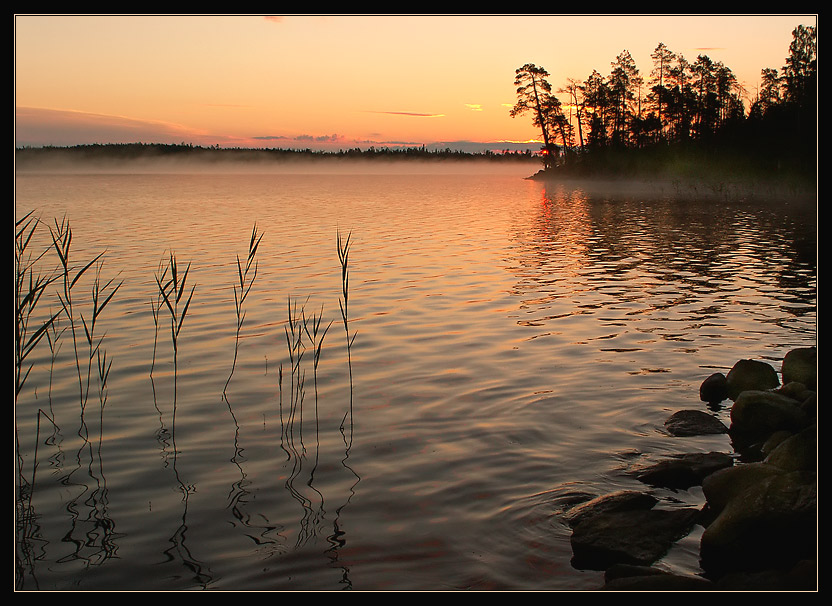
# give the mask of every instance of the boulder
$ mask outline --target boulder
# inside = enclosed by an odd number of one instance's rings
[[[702,481],[702,490],[707,502],[707,507],[710,512],[717,514],[721,512],[729,502],[737,498],[745,491],[754,486],[767,481],[771,476],[783,473],[779,468],[759,462],[746,463],[719,470],[708,476]]]
[[[637,491],[629,490],[622,490],[597,497],[579,504],[566,512],[563,516],[564,520],[572,527],[576,526],[580,521],[589,517],[601,514],[614,512],[640,510],[650,510],[658,501],[657,497]]]
[[[804,428],[810,420],[797,401],[789,397],[773,391],[745,390],[737,397],[731,408],[731,426],[730,430],[733,435],[757,437],[766,437],[779,430],[798,431]]]
[[[781,441],[766,457],[765,463],[772,465],[787,471],[796,471],[800,470],[817,471],[817,427],[814,425]]]
[[[700,513],[696,508],[679,508],[675,509],[643,509],[606,512],[584,517],[574,526],[571,541],[573,553],[572,566],[578,569],[604,570],[617,563],[648,565],[662,557],[677,540],[689,533]]]
[[[793,565],[798,561],[815,557],[817,545],[817,486],[815,473],[800,471],[787,472],[765,463],[754,465],[767,476],[755,482],[746,481],[731,488],[732,495],[703,533],[700,542],[700,565],[712,576],[721,576],[727,572],[780,569]]]
[[[727,433],[728,429],[721,421],[712,415],[703,411],[695,410],[682,410],[675,413],[665,421],[665,428],[671,435],[678,436],[689,436]]]
[[[787,353],[783,360],[781,370],[784,384],[793,381],[801,383],[812,389],[816,386],[817,352],[816,347],[808,347],[794,349]]]
[[[606,570],[604,578],[605,583],[601,590],[614,591],[712,591],[717,586],[711,581],[697,576],[676,574],[648,566],[638,566],[622,564],[616,564]]]
[[[780,383],[776,370],[768,363],[756,360],[744,359],[736,362],[726,377],[728,397],[735,401],[741,392],[748,390],[769,390],[778,387]]]
[[[728,398],[728,384],[727,379],[723,373],[714,373],[704,380],[700,387],[700,400],[712,404],[718,403]]]
[[[706,477],[719,470],[733,466],[734,462],[733,457],[727,454],[715,452],[708,453],[693,453],[673,456],[637,471],[636,476],[638,480],[652,486],[676,489],[687,489],[701,484]]]

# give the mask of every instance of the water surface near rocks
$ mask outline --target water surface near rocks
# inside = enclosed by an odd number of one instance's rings
[[[20,589],[481,590],[595,589],[602,573],[572,568],[568,529],[556,514],[576,493],[600,494],[623,488],[645,489],[627,471],[671,453],[731,449],[727,437],[672,438],[663,431],[664,419],[680,408],[708,409],[697,397],[702,379],[748,356],[778,364],[789,349],[816,344],[816,221],[786,205],[702,201],[665,195],[615,197],[525,180],[529,166],[497,171],[256,174],[19,174],[16,178],[16,215],[33,210],[49,224],[66,215],[73,229],[73,254],[79,264],[106,250],[101,276],[124,282],[102,318],[103,348],[112,364],[103,411],[94,384],[81,429],[78,378],[68,332],[63,333],[53,366],[49,349],[42,345],[16,410],[24,472],[30,477],[38,442],[34,516],[17,577]],[[155,272],[172,250],[197,288],[179,338],[176,376],[168,327],[154,331]],[[285,338],[290,300],[329,327],[316,373],[309,349],[293,374]],[[236,255],[245,256],[254,222],[264,236],[257,254],[258,274],[249,298],[234,373]],[[339,307],[341,277],[336,245],[336,233],[350,234],[349,328],[357,335],[348,356]],[[672,551],[661,566],[696,572],[696,534]],[[702,504],[701,491],[653,491],[667,507]],[[55,416],[58,432],[42,420],[37,441],[38,408]],[[88,299],[89,281],[77,290]],[[727,422],[726,409],[712,412]]]

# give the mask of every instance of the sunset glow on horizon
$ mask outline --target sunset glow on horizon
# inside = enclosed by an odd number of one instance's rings
[[[817,15],[584,15],[404,15],[400,16],[298,15],[279,16],[103,15],[15,15],[15,140],[17,146],[68,145],[99,143],[187,143],[228,147],[336,149],[362,147],[437,146],[504,149],[537,141],[539,134],[528,117],[510,118],[509,111],[515,101],[514,74],[526,62],[547,68],[555,90],[571,79],[583,81],[595,70],[605,76],[619,52],[630,50],[645,81],[653,68],[650,55],[659,42],[691,61],[703,53],[729,67],[746,90],[746,106],[753,100],[762,68],[783,67],[795,26],[817,24]]]

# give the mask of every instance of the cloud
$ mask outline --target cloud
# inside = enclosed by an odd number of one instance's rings
[[[480,104],[465,104],[466,108],[473,111],[483,111],[482,105]]]
[[[159,121],[141,120],[121,116],[100,114],[77,111],[26,107],[16,108],[15,131],[16,144],[34,146],[52,145],[59,146],[102,143],[133,143],[137,142],[176,143],[183,141],[194,141],[207,135],[177,124]]]
[[[444,117],[444,114],[418,113],[420,112],[393,111],[379,111],[367,110],[366,113],[384,114],[393,115],[399,115],[415,117]]]

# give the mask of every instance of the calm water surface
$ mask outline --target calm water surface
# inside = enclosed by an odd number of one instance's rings
[[[790,348],[816,344],[816,221],[787,206],[702,202],[672,195],[613,196],[526,181],[530,166],[493,172],[337,174],[19,174],[16,178],[16,215],[33,210],[49,225],[66,215],[73,229],[72,256],[79,265],[105,251],[100,279],[124,282],[100,319],[101,348],[113,364],[103,392],[94,371],[82,423],[79,383],[69,326],[64,320],[54,354],[43,341],[16,408],[22,470],[28,482],[37,463],[25,540],[18,544],[17,588],[29,590],[579,590],[599,587],[603,573],[573,568],[568,531],[558,514],[576,493],[597,495],[623,488],[651,490],[666,508],[702,504],[701,491],[655,491],[637,483],[628,472],[667,454],[731,449],[727,437],[673,438],[663,432],[664,419],[680,408],[708,409],[697,397],[702,379],[748,356],[778,364]],[[154,329],[155,274],[172,252],[196,288],[178,339],[176,373],[168,324]],[[330,324],[316,369],[311,345],[293,368],[285,337],[290,311]],[[263,237],[240,340],[235,339],[234,283],[255,222]],[[342,284],[335,234],[350,234],[348,328],[355,338],[350,351],[339,308]],[[682,573],[698,571],[696,530],[659,564]],[[89,318],[90,278],[76,287],[77,312]],[[727,422],[727,410],[711,412]],[[56,428],[38,410],[53,416]]]

